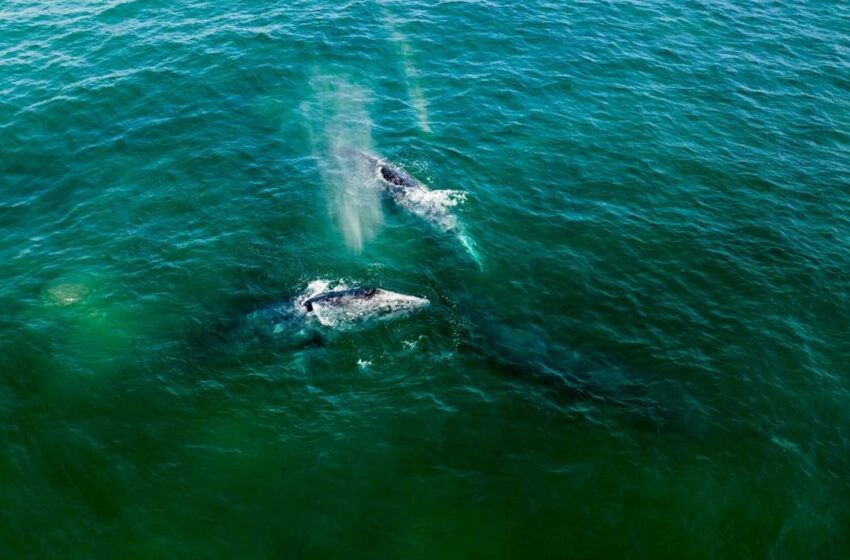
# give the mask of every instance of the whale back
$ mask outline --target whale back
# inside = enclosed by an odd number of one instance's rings
[[[376,288],[353,288],[321,293],[308,299],[301,304],[306,313],[325,326],[343,330],[352,328],[369,320],[389,318],[424,307],[429,303],[427,299],[398,293]]]
[[[379,164],[379,171],[383,179],[390,184],[401,187],[411,187],[415,185],[412,178],[402,171],[389,165],[383,164]]]
[[[303,302],[302,306],[309,312],[314,312],[313,304],[332,304],[337,303],[345,299],[349,299],[354,298],[367,300],[373,297],[377,292],[377,288],[354,288],[352,289],[340,290],[323,293],[310,298]]]

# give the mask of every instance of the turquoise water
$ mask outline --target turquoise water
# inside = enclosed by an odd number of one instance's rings
[[[217,558],[350,557],[397,558],[845,558],[850,545],[850,18],[846,2],[412,2],[6,1],[0,5],[0,517],[0,549],[4,558]],[[252,310],[295,296],[316,279],[378,286],[431,299],[429,310],[353,332],[330,333],[321,347],[294,350],[270,343],[245,354],[227,332]],[[346,145],[379,153],[434,188],[466,191],[457,214],[478,255],[368,190],[341,153]]]

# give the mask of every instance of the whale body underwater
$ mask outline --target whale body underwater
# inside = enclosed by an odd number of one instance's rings
[[[466,201],[466,193],[458,190],[438,190],[430,188],[403,169],[376,155],[358,150],[347,150],[374,170],[375,176],[395,204],[430,224],[437,230],[455,236],[479,268],[483,268],[480,256],[475,245],[465,232],[463,226],[452,209],[456,206]]]

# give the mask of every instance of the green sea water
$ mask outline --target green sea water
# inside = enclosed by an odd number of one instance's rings
[[[847,558],[850,537],[850,6],[840,1],[392,1],[2,0],[0,12],[0,558]],[[425,311],[351,332],[329,333],[323,346],[298,350],[268,343],[247,353],[224,332],[255,309],[296,296],[314,279],[378,286],[432,300]],[[378,153],[434,188],[466,191],[467,201],[456,208],[468,247],[370,192],[340,155],[346,146]]]

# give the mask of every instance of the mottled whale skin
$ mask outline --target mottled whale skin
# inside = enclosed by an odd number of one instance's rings
[[[323,325],[342,329],[360,324],[365,321],[391,318],[417,310],[428,305],[427,299],[372,287],[349,288],[323,292],[306,299],[301,303],[302,310]]]
[[[311,297],[303,302],[302,305],[307,312],[314,312],[313,304],[337,305],[346,300],[368,300],[375,296],[377,292],[377,288],[356,288],[350,289],[340,290],[322,293]]]

